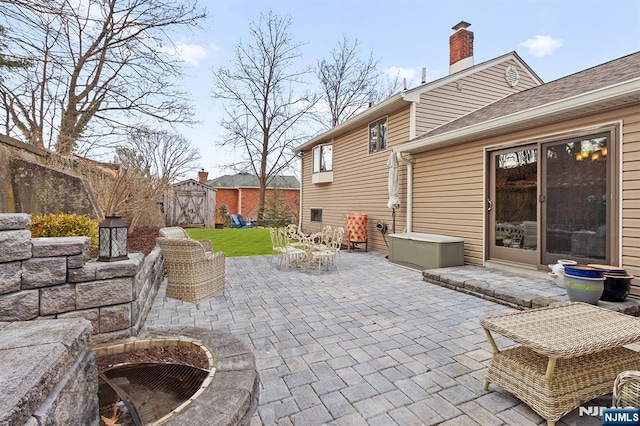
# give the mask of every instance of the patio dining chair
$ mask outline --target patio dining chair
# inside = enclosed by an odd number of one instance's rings
[[[280,270],[284,261],[285,266],[288,268],[292,266],[299,266],[304,259],[306,252],[305,250],[290,243],[289,238],[289,234],[286,228],[275,228],[269,228],[272,247],[272,257],[270,263],[272,262],[274,256],[278,256],[279,260],[277,266]]]
[[[221,252],[206,252],[203,246],[199,241],[190,239],[158,237],[156,241],[160,247],[166,269],[168,281],[166,292],[166,296],[172,298],[196,304],[213,296],[225,291],[225,254]]]
[[[287,235],[289,241],[289,245],[300,248],[304,247],[306,237],[300,230],[298,226],[294,224],[290,224],[285,227],[285,231]]]
[[[321,244],[315,246],[311,253],[311,263],[318,266],[318,269],[321,270],[323,266],[328,270],[330,265],[336,265],[336,272],[338,269],[338,258],[344,237],[345,232],[344,228],[340,227],[338,228],[333,228],[328,232],[326,234],[324,240]]]

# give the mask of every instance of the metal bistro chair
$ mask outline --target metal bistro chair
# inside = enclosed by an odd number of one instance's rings
[[[330,265],[332,264],[336,266],[336,272],[338,269],[338,257],[343,240],[345,231],[344,228],[333,228],[328,234],[330,235],[321,244],[316,246],[311,253],[313,266],[317,264],[319,271],[324,265],[328,271]]]
[[[270,234],[272,245],[272,255],[271,262],[274,255],[279,256],[280,258],[277,264],[277,268],[281,269],[283,261],[288,269],[291,265],[298,266],[304,259],[306,252],[302,249],[295,245],[290,243],[289,237],[290,235],[287,228],[270,228]]]

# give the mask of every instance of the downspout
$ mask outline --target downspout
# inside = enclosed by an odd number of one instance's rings
[[[300,159],[300,178],[299,201],[299,207],[298,230],[302,229],[302,222],[303,202],[303,194],[304,178],[304,174],[303,172],[304,168],[303,159],[304,151],[300,151],[298,155]]]
[[[407,205],[406,222],[407,232],[412,232],[412,221],[413,199],[413,163],[402,156],[402,153],[395,153],[399,163],[407,165]]]

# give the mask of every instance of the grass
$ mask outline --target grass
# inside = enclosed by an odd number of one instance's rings
[[[203,240],[208,239],[212,241],[214,252],[223,251],[227,257],[233,257],[248,256],[272,254],[272,247],[268,228],[253,228],[239,229],[235,228],[209,229],[192,228],[187,230],[188,235],[192,238],[198,240]]]

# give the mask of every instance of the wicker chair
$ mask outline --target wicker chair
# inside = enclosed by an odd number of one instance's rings
[[[629,371],[624,371],[617,376],[614,382],[612,403],[614,407],[640,407],[640,371],[628,370]]]
[[[160,237],[175,239],[183,239],[187,240],[198,241],[203,247],[206,252],[213,252],[211,240],[195,240],[191,239],[183,228],[179,227],[164,227],[159,230]]]
[[[156,240],[161,249],[168,278],[166,294],[169,297],[197,304],[219,293],[224,293],[225,275],[225,254],[221,252],[206,252],[202,244],[198,241],[190,239],[158,237]]]

